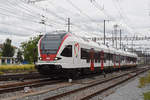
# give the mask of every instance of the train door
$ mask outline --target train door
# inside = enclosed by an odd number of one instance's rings
[[[115,70],[116,66],[116,54],[114,54],[113,57],[114,66],[113,67]]]
[[[121,57],[119,53],[119,64],[118,68],[120,69],[121,65]]]
[[[102,51],[100,52],[101,64],[101,70],[104,70],[104,52]]]
[[[90,70],[93,71],[94,71],[94,51],[93,47],[90,51]]]
[[[73,50],[73,64],[78,66],[79,68],[80,60],[80,47],[79,43],[74,43]]]

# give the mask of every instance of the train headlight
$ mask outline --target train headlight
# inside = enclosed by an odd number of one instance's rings
[[[42,57],[39,57],[39,60],[42,60]]]
[[[56,58],[53,59],[58,60],[57,56]]]
[[[59,57],[55,57],[54,60],[58,60],[63,59]]]

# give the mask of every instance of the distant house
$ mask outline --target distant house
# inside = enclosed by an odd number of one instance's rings
[[[18,52],[17,47],[13,46],[15,50],[15,52],[14,57],[0,57],[0,65],[3,64],[15,64],[17,52],[17,50]],[[2,46],[4,45],[0,44],[0,52],[2,52]]]
[[[15,64],[15,59],[17,58],[13,57],[0,57],[0,65],[3,64]]]

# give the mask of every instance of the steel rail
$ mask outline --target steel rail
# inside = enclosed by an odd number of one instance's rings
[[[43,76],[36,72],[33,73],[25,74],[18,74],[4,75],[0,75],[0,81],[4,81],[15,80],[19,80],[30,79],[41,78],[46,76]]]
[[[103,92],[112,88],[125,82],[132,78],[133,78],[142,73],[148,70],[146,69],[141,71],[140,71],[136,73],[136,74],[129,77],[120,81],[109,86],[104,88],[89,95],[82,98],[80,99],[83,100],[88,100],[93,97]]]
[[[140,71],[141,72],[141,73],[147,71],[148,70],[150,69],[143,69],[145,70],[143,71],[144,70],[141,71],[139,70],[141,69],[139,69],[129,72],[126,73],[115,77],[111,78],[98,82],[93,83],[83,87],[76,89],[70,91],[55,95],[56,96],[51,96],[51,97],[44,99],[47,100],[55,100],[59,98],[61,98],[68,95],[81,91],[82,91],[89,88],[94,86],[97,85],[108,82],[121,77],[129,75],[131,73],[137,73],[135,72]],[[91,97],[90,95],[89,97]],[[119,84],[119,83],[118,82],[118,84]],[[104,90],[103,89],[103,91],[104,91]],[[93,96],[93,95],[92,94],[92,96]],[[87,98],[88,98],[88,97],[87,96]],[[86,98],[85,99],[83,98],[85,100]]]
[[[22,82],[11,84],[0,86],[0,94],[8,93],[9,92],[13,92],[17,91],[25,89],[23,88],[26,87],[40,87],[44,85],[57,84],[55,83],[64,82],[61,80],[56,80],[48,79],[49,78],[46,79],[34,80],[26,82]]]

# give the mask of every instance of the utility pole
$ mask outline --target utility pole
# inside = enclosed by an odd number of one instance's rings
[[[70,22],[70,18],[68,18],[68,25],[67,23],[68,28],[68,32],[70,32],[70,25],[71,27]]]
[[[104,46],[105,44],[105,37],[106,39],[105,34],[105,19],[104,22]]]
[[[104,20],[104,44],[105,46],[105,41],[106,37],[105,32],[105,25],[106,21],[110,21],[108,20]]]
[[[132,40],[132,52],[134,52],[133,47],[133,43],[135,36],[135,34]]]
[[[46,23],[46,19],[44,15],[42,15],[41,21],[38,23],[42,24],[43,24],[43,25],[45,28],[45,29],[43,28],[44,29],[43,32],[44,33],[45,32],[46,34]]]
[[[122,36],[121,38],[122,30],[120,28],[120,50],[121,48],[121,42]]]
[[[114,25],[114,30],[116,43],[116,49],[117,47],[117,29],[118,25],[116,25],[118,24]]]
[[[114,48],[114,33],[112,29],[112,45]]]

